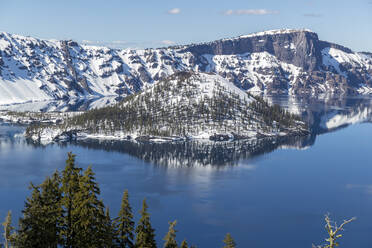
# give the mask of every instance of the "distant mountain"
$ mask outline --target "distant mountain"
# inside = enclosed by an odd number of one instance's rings
[[[179,72],[167,78],[162,80],[139,93],[126,98],[118,104],[98,109],[94,109],[67,119],[61,125],[53,126],[32,126],[27,129],[27,136],[35,140],[56,141],[81,135],[88,137],[111,137],[115,139],[135,139],[139,141],[152,141],[167,140],[200,138],[219,141],[226,140],[248,139],[263,137],[298,135],[308,134],[306,125],[298,116],[287,113],[277,105],[271,106],[259,97],[255,97],[243,91],[227,80],[216,74],[188,72]]]
[[[81,45],[73,41],[43,40],[0,32],[0,104],[8,104],[31,101],[112,96],[126,96],[140,91],[147,85],[155,83],[179,71],[190,71],[209,72],[217,74],[244,90],[254,92],[299,94],[306,93],[318,94],[322,92],[333,93],[372,93],[372,54],[365,52],[358,53],[339,45],[319,40],[317,34],[308,30],[291,30],[287,29],[263,32],[205,43],[154,49],[133,50],[129,49],[119,50],[102,47]]]

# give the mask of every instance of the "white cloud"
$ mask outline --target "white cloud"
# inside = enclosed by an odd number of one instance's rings
[[[231,10],[231,9],[224,12],[225,15],[266,15],[275,14],[279,14],[279,11],[274,10],[260,9],[245,9]]]
[[[175,8],[168,10],[168,12],[166,13],[170,14],[174,14],[172,15],[179,14],[181,11],[181,9],[177,8]]]
[[[118,40],[116,40],[111,42],[114,44],[128,44],[128,41]]]
[[[174,43],[176,42],[169,40],[163,40],[162,42],[161,40],[161,44],[168,45],[168,46],[176,44]]]
[[[85,44],[97,44],[97,41],[83,40],[82,39],[82,43]]]
[[[322,14],[312,13],[307,13],[303,15],[306,17],[319,18],[324,16]]]

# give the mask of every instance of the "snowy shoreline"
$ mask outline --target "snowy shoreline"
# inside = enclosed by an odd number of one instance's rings
[[[40,143],[45,145],[57,142],[65,142],[76,141],[85,139],[106,140],[126,141],[162,143],[184,141],[203,141],[224,142],[228,142],[240,140],[251,140],[265,138],[300,136],[304,136],[309,134],[309,130],[299,129],[301,130],[296,129],[288,130],[288,132],[271,132],[265,133],[257,131],[252,131],[250,135],[245,136],[233,133],[205,133],[195,136],[166,136],[144,135],[140,135],[136,133],[131,133],[117,132],[109,134],[97,133],[89,133],[84,130],[73,129],[67,130],[56,129],[51,127],[49,128],[44,128],[38,131],[26,133],[28,132],[23,133],[25,137],[30,139],[34,142]]]

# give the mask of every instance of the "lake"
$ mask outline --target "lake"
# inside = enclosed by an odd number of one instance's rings
[[[31,192],[27,189],[30,182],[39,183],[56,170],[64,168],[67,152],[72,151],[77,155],[77,165],[84,168],[92,164],[102,191],[102,197],[114,217],[118,213],[123,189],[128,189],[137,218],[142,199],[146,197],[159,244],[168,230],[168,221],[178,219],[177,236],[180,243],[185,237],[190,244],[195,244],[199,247],[221,247],[225,233],[230,232],[240,247],[266,248],[271,247],[284,247],[288,248],[309,247],[313,244],[322,244],[326,234],[324,227],[324,214],[330,213],[332,218],[338,221],[356,216],[357,220],[345,227],[345,235],[340,241],[343,248],[372,248],[372,142],[372,97],[327,97],[320,99],[305,97],[267,96],[270,102],[279,104],[303,116],[311,128],[311,136],[295,138],[268,139],[252,142],[213,143],[187,142],[172,144],[134,144],[129,142],[86,140],[72,143],[43,146],[32,143],[21,137],[24,127],[0,123],[0,220],[4,219],[7,211],[12,209],[15,221],[19,216],[25,199]]]

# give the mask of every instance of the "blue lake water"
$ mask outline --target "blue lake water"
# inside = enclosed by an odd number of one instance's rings
[[[114,216],[118,211],[123,189],[129,189],[130,199],[137,216],[142,199],[146,197],[149,204],[152,222],[160,245],[168,227],[168,221],[178,219],[178,241],[185,239],[199,247],[221,247],[225,233],[230,232],[240,247],[266,248],[271,247],[284,247],[288,248],[311,247],[312,243],[321,244],[326,236],[323,219],[325,213],[329,213],[338,221],[355,216],[358,220],[346,226],[345,235],[340,241],[343,248],[372,248],[372,132],[372,98],[341,98],[322,100],[308,98],[292,99],[285,97],[273,97],[268,99],[298,112],[307,120],[312,130],[312,136],[285,140],[269,140],[256,143],[208,144],[147,145],[135,145],[121,142],[95,141],[86,141],[74,144],[52,144],[44,147],[30,143],[14,134],[21,133],[24,127],[0,124],[0,219],[4,218],[9,208],[13,211],[15,219],[19,217],[25,198],[29,195],[28,186],[30,182],[39,183],[56,170],[64,167],[67,152],[72,151],[77,155],[77,164],[84,168],[92,164],[102,191],[102,197]]]

